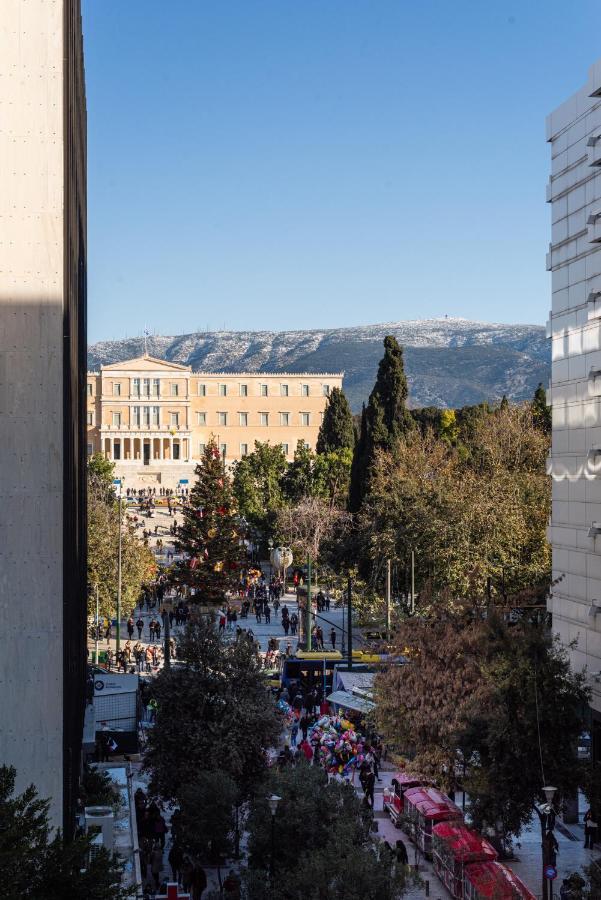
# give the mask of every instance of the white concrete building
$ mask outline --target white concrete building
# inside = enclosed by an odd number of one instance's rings
[[[550,470],[553,479],[552,514],[549,532],[553,550],[553,577],[559,579],[549,604],[553,615],[553,629],[567,645],[576,640],[578,645],[570,651],[575,669],[587,667],[593,692],[592,708],[601,720],[601,677],[597,683],[592,674],[601,671],[601,60],[591,67],[586,85],[547,118],[547,140],[551,143],[552,168],[546,196],[552,211],[552,238],[546,264],[552,275],[552,306],[549,329],[552,345],[552,380],[553,434]]]

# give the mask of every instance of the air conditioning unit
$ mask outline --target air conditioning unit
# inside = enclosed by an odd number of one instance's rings
[[[114,813],[112,807],[108,806],[93,806],[85,808],[85,828],[86,832],[101,836],[101,844],[111,853],[114,848]]]

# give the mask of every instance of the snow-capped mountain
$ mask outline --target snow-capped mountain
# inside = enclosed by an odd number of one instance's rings
[[[470,403],[499,400],[505,393],[510,399],[519,400],[532,396],[538,383],[548,384],[550,370],[550,354],[543,326],[492,324],[446,317],[343,328],[277,332],[249,331],[199,332],[177,336],[152,335],[147,338],[147,350],[150,355],[189,365],[196,371],[234,371],[345,372],[344,387],[354,410],[358,410],[372,389],[385,335],[393,334],[405,348],[405,363],[410,385],[411,406],[433,405],[455,407]],[[144,337],[99,342],[89,347],[88,362],[90,369],[137,356],[144,352]]]

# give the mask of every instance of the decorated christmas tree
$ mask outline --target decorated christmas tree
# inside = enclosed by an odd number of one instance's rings
[[[184,554],[184,559],[174,565],[172,579],[174,583],[189,586],[194,601],[206,606],[217,607],[225,602],[227,592],[236,588],[245,556],[245,550],[240,542],[238,518],[231,483],[215,441],[211,439],[206,446],[202,460],[196,467],[197,480],[183,509],[183,520],[177,530],[175,544],[176,549]]]

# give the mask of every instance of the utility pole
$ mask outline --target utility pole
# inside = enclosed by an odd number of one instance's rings
[[[311,557],[309,554],[307,565],[308,570],[306,604],[307,604],[306,613],[306,649],[309,653],[312,649],[312,604],[311,581]]]
[[[411,555],[411,605],[410,607],[412,615],[415,611],[415,554],[412,548]]]
[[[389,642],[391,633],[391,561],[389,557],[387,561],[386,593],[386,637]]]
[[[173,607],[173,602],[171,598],[169,598],[163,602],[163,616],[162,614],[164,631],[164,669],[170,669],[171,653],[170,638],[171,640],[170,629],[171,622],[170,617],[170,613]]]
[[[348,581],[347,611],[348,629],[348,665],[349,669],[352,669],[353,660],[352,655],[353,640],[352,631],[352,579],[349,574]]]

